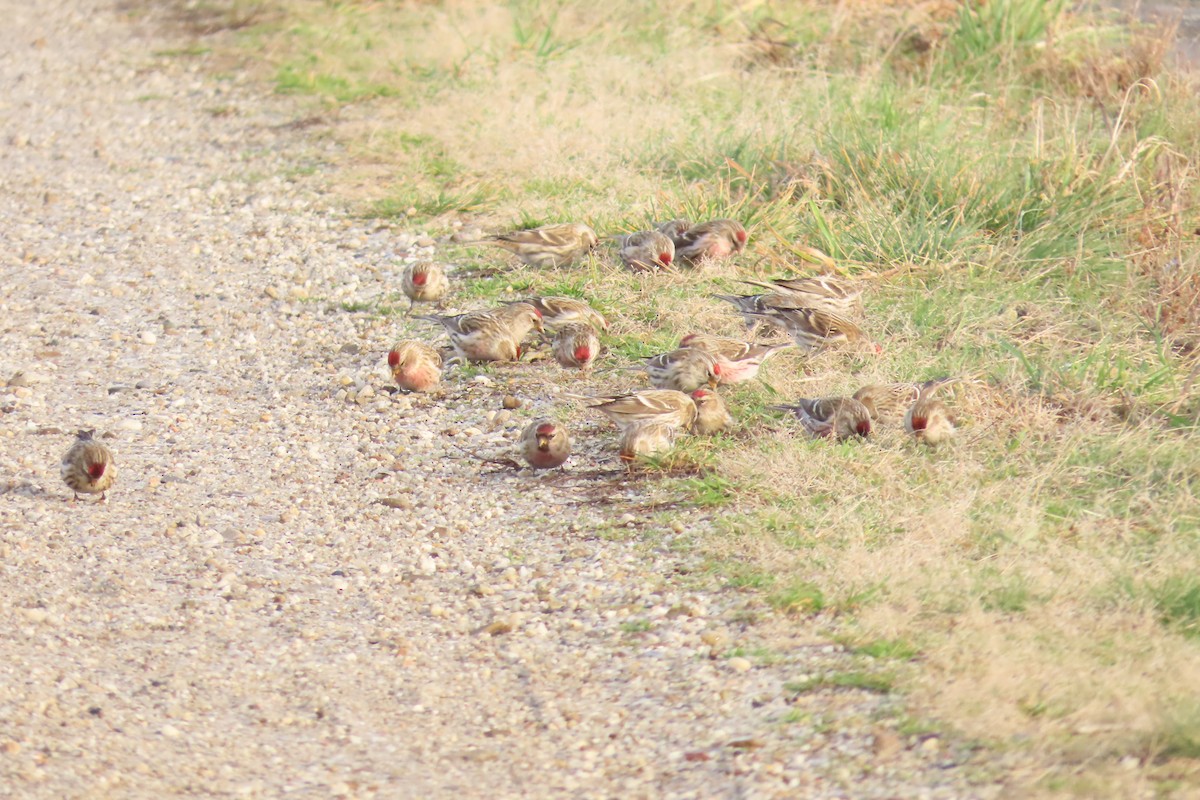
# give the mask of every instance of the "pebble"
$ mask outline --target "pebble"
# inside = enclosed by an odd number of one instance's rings
[[[750,671],[753,667],[752,661],[742,657],[733,657],[728,660],[729,667],[735,672],[742,673]]]

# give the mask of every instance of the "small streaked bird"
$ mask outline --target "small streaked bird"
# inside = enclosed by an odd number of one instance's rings
[[[634,233],[621,238],[619,244],[619,256],[626,267],[635,272],[661,271],[671,269],[675,254],[675,244],[669,236],[659,230],[651,230]]]
[[[681,347],[673,351],[646,358],[642,367],[649,377],[651,385],[657,389],[669,389],[689,393],[703,386],[715,387],[719,383],[721,371],[720,365],[715,357],[702,349],[694,347]]]
[[[550,420],[543,418],[534,421],[524,429],[521,439],[521,453],[526,462],[535,469],[548,469],[560,466],[566,461],[571,452],[571,440],[566,429]]]
[[[600,343],[594,328],[590,325],[582,323],[568,323],[560,327],[553,338],[552,351],[557,362],[565,368],[589,369],[599,355]]]
[[[862,291],[861,287],[849,281],[830,275],[822,275],[800,278],[781,278],[766,282],[744,279],[743,283],[768,289],[773,293],[785,295],[795,300],[796,307],[803,307],[824,309],[845,315],[852,313],[860,304]]]
[[[705,260],[722,259],[741,252],[747,244],[748,234],[740,222],[730,219],[720,219],[697,224],[674,238],[677,259],[694,265]]]
[[[470,312],[454,316],[429,315],[415,318],[440,323],[446,331],[457,354],[471,362],[499,361],[514,361],[519,359],[521,354],[521,343],[530,330],[535,328],[540,332],[544,330],[540,312],[529,303],[514,303],[497,309]]]
[[[671,390],[645,390],[623,394],[604,396],[573,396],[588,402],[590,406],[602,412],[622,430],[639,423],[652,421],[661,423],[677,429],[687,429],[695,419],[697,411],[695,404],[690,396],[682,392]]]
[[[718,432],[729,426],[733,421],[725,403],[721,396],[715,392],[704,389],[698,389],[690,394],[697,408],[696,418],[691,427],[691,433],[698,435],[710,435]]]
[[[918,398],[923,390],[927,390],[932,394],[941,386],[953,380],[948,378],[940,378],[921,383],[911,383],[901,382],[885,384],[872,384],[863,386],[852,396],[864,404],[870,413],[873,419],[879,421],[901,421],[906,412]]]
[[[431,392],[439,385],[441,377],[442,357],[438,351],[424,342],[410,339],[398,342],[388,354],[388,363],[392,376],[401,390],[412,392]]]
[[[940,400],[934,399],[934,390],[922,389],[916,401],[907,412],[904,420],[905,430],[918,440],[932,446],[936,446],[952,439],[956,431],[954,417]]]
[[[812,350],[831,344],[843,342],[855,342],[863,337],[862,331],[857,325],[842,315],[822,309],[798,308],[796,309],[774,309],[761,313],[750,313],[751,317],[758,318],[782,327],[788,334],[796,345],[807,350]]]
[[[782,323],[775,323],[765,319],[763,315],[767,315],[778,309],[794,309],[803,307],[796,297],[779,292],[767,293],[769,294],[745,295],[712,294],[713,298],[728,302],[735,306],[742,315],[747,329],[753,332],[760,324],[767,322],[774,327],[783,328]]]
[[[793,346],[792,342],[773,344],[762,344],[745,342],[737,339],[698,333],[692,333],[680,339],[680,347],[691,347],[704,350],[716,358],[719,369],[718,375],[720,384],[736,384],[750,380],[757,376],[760,367],[766,360],[779,351]]]
[[[664,234],[674,242],[678,239],[688,230],[693,227],[693,223],[688,219],[677,218],[656,225],[656,230]]]
[[[78,501],[80,493],[100,495],[100,502],[106,502],[106,492],[114,483],[116,476],[116,470],[112,452],[108,447],[94,439],[94,430],[80,430],[75,441],[63,456],[60,469],[61,478],[74,493],[74,499]]]
[[[865,437],[869,435],[872,429],[870,415],[866,407],[854,398],[840,397],[804,398],[793,404],[771,406],[775,409],[787,411],[793,414],[811,435],[821,437],[833,437],[839,440],[844,440],[854,436]]]
[[[590,325],[598,331],[608,331],[608,323],[604,316],[590,306],[586,301],[568,297],[546,296],[529,298],[525,302],[532,304],[542,315],[543,323],[547,329],[554,330],[565,324],[582,323]]]
[[[447,294],[449,282],[444,270],[439,264],[432,262],[417,262],[408,265],[402,273],[402,288],[404,293],[410,300],[409,314],[416,302],[428,302],[435,303],[439,301]]]
[[[659,455],[668,451],[673,447],[678,429],[674,426],[657,421],[644,421],[626,427],[622,432],[619,447],[620,458],[630,466],[638,460]]]
[[[582,223],[566,223],[521,230],[498,235],[470,244],[483,243],[491,244],[507,249],[527,264],[534,267],[557,267],[569,265],[596,246],[598,239],[592,228]]]

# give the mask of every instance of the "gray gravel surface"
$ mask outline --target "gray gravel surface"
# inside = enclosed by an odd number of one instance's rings
[[[536,378],[545,365],[519,365],[472,378],[452,372],[440,397],[394,395],[383,358],[398,323],[347,310],[393,293],[405,262],[434,252],[420,231],[399,231],[349,217],[298,165],[317,162],[329,144],[294,122],[300,112],[262,87],[212,72],[204,58],[166,53],[187,46],[149,18],[88,0],[35,3],[0,3],[0,464],[0,795],[18,797],[994,797],[999,787],[971,782],[970,753],[948,737],[896,733],[900,701],[857,689],[799,693],[787,685],[854,666],[850,655],[706,574],[688,544],[706,522],[691,511],[672,525],[640,508],[642,487],[582,459],[545,476],[483,464],[455,447],[501,453],[531,418],[557,402]],[[58,461],[78,428],[96,428],[115,451],[120,475],[108,503],[74,502],[58,476]],[[521,409],[500,413],[509,392],[526,399]]]

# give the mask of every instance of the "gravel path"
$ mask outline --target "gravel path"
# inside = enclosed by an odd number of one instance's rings
[[[806,632],[801,621],[774,618],[753,597],[716,586],[689,554],[690,527],[640,525],[636,484],[607,484],[585,463],[549,476],[498,470],[465,457],[453,444],[496,453],[549,399],[529,364],[469,380],[451,375],[444,399],[392,395],[383,355],[396,324],[342,309],[394,290],[403,261],[429,252],[418,237],[349,219],[294,168],[327,145],[292,123],[297,110],[258,87],[209,75],[203,59],[154,54],[180,46],[144,19],[136,25],[104,1],[3,2],[0,10],[0,387],[0,503],[0,787],[15,797],[939,797],[996,796],[1000,787],[968,783],[967,751],[947,739],[894,734],[899,701],[855,689],[798,694],[784,685],[848,666],[851,656]],[[120,476],[107,504],[71,503],[57,464],[77,428],[96,428],[116,451]],[[497,414],[508,392],[527,400],[512,415]]]

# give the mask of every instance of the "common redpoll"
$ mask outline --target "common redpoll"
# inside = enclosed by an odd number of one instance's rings
[[[657,271],[671,269],[675,253],[675,245],[671,238],[660,230],[638,232],[624,237],[620,241],[619,256],[626,267],[635,272]]]
[[[689,393],[702,386],[715,387],[720,379],[721,368],[715,357],[701,349],[692,347],[682,347],[673,351],[644,359],[643,369],[648,374],[651,385],[657,389],[671,389],[682,392]]]
[[[113,455],[109,448],[93,438],[94,430],[78,431],[76,440],[63,456],[60,469],[61,478],[73,491],[77,501],[79,493],[100,494],[100,502],[106,502],[106,491],[115,483],[116,471]]]
[[[565,368],[589,369],[599,354],[600,342],[594,329],[590,325],[579,323],[572,323],[561,326],[553,339],[552,350],[555,358],[559,364]]]
[[[694,333],[682,338],[679,346],[702,349],[715,357],[719,367],[719,384],[735,384],[753,379],[757,374],[762,364],[771,356],[780,350],[792,347],[794,343],[766,344],[749,343],[737,339]]]
[[[668,451],[673,447],[678,429],[671,425],[653,421],[644,421],[629,426],[623,430],[620,442],[620,459],[631,464],[637,460],[655,456]]]
[[[933,397],[931,391],[923,389],[916,401],[905,415],[904,425],[907,432],[914,435],[916,439],[932,446],[936,446],[952,439],[955,433],[955,420],[945,405]]]
[[[688,263],[695,264],[707,259],[721,259],[739,253],[745,248],[749,236],[740,222],[729,219],[718,219],[693,226],[674,239],[677,258]]]
[[[677,240],[687,231],[693,227],[693,223],[686,219],[673,219],[657,225],[656,229],[671,239],[673,243]]]
[[[789,296],[795,300],[795,307],[803,307],[824,309],[845,315],[852,313],[860,302],[862,291],[861,287],[844,279],[828,275],[799,278],[781,278],[766,282],[745,279],[744,283],[768,289],[772,292]]]
[[[752,295],[738,295],[712,294],[713,298],[723,300],[732,304],[742,313],[746,327],[752,331],[765,321],[774,327],[783,328],[782,322],[775,322],[764,317],[777,309],[793,309],[802,307],[798,299],[785,293],[775,292],[775,293]]]
[[[447,332],[458,355],[472,362],[499,361],[514,361],[519,359],[521,352],[520,344],[530,329],[544,330],[539,311],[528,303],[516,303],[493,310],[478,311],[452,316],[430,315],[416,318],[440,323]]]
[[[691,432],[698,435],[710,435],[718,432],[729,426],[733,421],[725,403],[721,396],[715,392],[704,389],[698,389],[690,394],[697,408],[697,416],[691,427]]]
[[[421,341],[413,340],[404,340],[397,343],[388,354],[388,364],[393,378],[402,390],[412,392],[431,392],[438,386],[441,377],[442,357],[437,350]]]
[[[827,397],[816,399],[801,399],[795,404],[772,406],[776,409],[789,411],[798,418],[807,431],[815,436],[832,436],[842,441],[853,436],[867,437],[872,431],[870,413],[862,403],[852,398],[842,397]]]
[[[535,469],[548,469],[560,466],[566,461],[571,452],[571,440],[565,428],[545,418],[536,420],[524,429],[521,439],[521,452],[526,462]]]
[[[516,231],[491,237],[482,241],[507,249],[527,264],[534,267],[556,267],[569,265],[577,258],[595,247],[598,241],[596,234],[588,225],[581,223],[566,223]]]
[[[569,297],[547,296],[529,298],[526,302],[534,306],[542,314],[544,326],[552,331],[565,324],[582,323],[590,325],[598,331],[608,329],[608,324],[605,318],[585,301]]]
[[[844,316],[827,310],[807,308],[797,309],[771,309],[762,313],[751,313],[749,316],[780,325],[798,346],[810,350],[829,344],[848,341],[856,341],[863,336],[860,328]]]
[[[926,389],[932,394],[942,385],[948,383],[952,379],[940,378],[922,383],[905,383],[875,384],[863,386],[854,395],[868,410],[874,420],[882,421],[901,420],[910,406],[917,400],[922,390]]]
[[[439,264],[432,262],[418,262],[407,265],[402,275],[402,288],[405,294],[410,300],[410,313],[416,302],[438,302],[446,295],[449,285],[449,281],[443,269]]]
[[[697,411],[695,403],[686,393],[672,390],[645,390],[626,394],[595,397],[578,397],[589,402],[590,406],[604,413],[622,430],[639,423],[651,421],[661,423],[677,429],[687,429],[695,419]]]

